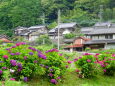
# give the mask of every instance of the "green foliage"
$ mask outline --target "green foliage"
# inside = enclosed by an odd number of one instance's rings
[[[57,82],[62,80],[63,75],[65,72],[67,68],[66,67],[68,64],[66,60],[63,56],[59,54],[58,50],[54,49],[51,49],[45,52],[45,50],[43,53],[39,50],[32,47],[28,45],[23,42],[19,42],[9,48],[5,49],[1,49],[0,52],[0,80],[9,80],[7,79],[12,78],[16,80],[24,80],[26,82],[30,79],[35,76],[44,76],[49,78],[50,79],[55,79],[56,81]],[[12,82],[6,81],[5,85],[6,84],[17,84],[17,86],[21,84],[20,82]],[[52,83],[55,84],[57,83]]]
[[[80,77],[84,78],[82,77],[88,78],[94,76],[96,72],[95,70],[96,68],[94,62],[95,61],[93,56],[88,54],[84,55],[78,59],[79,60],[75,62],[77,68],[77,65],[79,69],[80,67],[80,72],[78,73],[82,75],[78,76]]]
[[[68,65],[68,62],[67,64],[66,60],[63,55],[60,55],[56,49],[52,49],[47,51],[46,50],[46,54],[47,58],[45,64],[46,65],[49,67],[47,71],[46,72],[46,73],[49,77],[51,79],[56,79],[57,81],[61,81],[61,79],[66,71],[67,67],[66,69],[66,65]]]
[[[36,41],[37,46],[38,45],[42,45],[47,44],[45,45],[52,44],[51,40],[50,40],[48,35],[41,35]]]
[[[58,25],[56,24],[58,23],[54,22],[48,25],[49,30],[50,29],[54,28]]]
[[[68,33],[70,34],[65,34],[64,37],[66,39],[70,39],[76,37],[76,35],[72,33]]]

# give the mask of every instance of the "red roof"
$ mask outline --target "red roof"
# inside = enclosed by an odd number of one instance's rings
[[[83,44],[76,44],[72,45],[69,45],[64,48],[70,48],[79,47],[83,47]]]
[[[1,41],[4,42],[8,43],[13,42],[5,38],[0,38]]]
[[[84,39],[86,41],[92,40],[91,39],[84,37],[78,37]]]

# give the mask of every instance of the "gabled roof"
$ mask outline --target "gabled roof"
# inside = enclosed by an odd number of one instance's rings
[[[91,39],[81,36],[76,38],[75,37],[74,41],[80,38],[86,41],[92,40]]]
[[[49,33],[55,32],[56,30],[56,28],[54,28],[50,30]]]
[[[14,29],[16,30],[24,30],[29,28],[26,27],[19,26]]]
[[[74,28],[74,25],[75,27],[77,23],[73,22],[75,23],[62,23],[59,25],[59,29],[64,28]],[[56,26],[56,27],[50,30],[49,33],[51,33],[56,32],[56,31],[58,28],[58,26]]]
[[[64,39],[64,42],[67,43],[73,43],[74,39]]]
[[[115,43],[115,40],[111,39],[106,39],[108,40],[91,40],[84,43],[85,44],[100,44],[111,43]]]
[[[35,25],[37,26],[32,26],[27,29],[38,29],[46,27],[47,26],[41,25]]]
[[[59,26],[59,28],[71,28],[77,25],[76,24],[75,22],[72,23],[61,23]],[[54,27],[57,28],[58,28],[58,26]]]
[[[103,34],[111,34],[115,33],[115,28],[108,28],[106,29],[96,29],[92,30],[89,34],[88,32],[88,35],[92,35]]]
[[[103,26],[110,26],[112,24],[109,22],[98,22],[93,26],[98,26],[96,27]]]
[[[81,33],[86,34],[87,34],[93,30],[93,27],[84,27],[82,28],[81,29]]]

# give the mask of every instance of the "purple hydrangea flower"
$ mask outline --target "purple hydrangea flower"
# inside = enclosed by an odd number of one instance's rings
[[[45,68],[50,68],[47,66],[45,66]]]
[[[52,69],[48,70],[52,72],[54,70]]]
[[[27,82],[29,80],[27,79],[29,78],[25,77],[23,78],[24,82]]]
[[[10,62],[12,66],[16,66],[16,60],[10,60]]]
[[[18,68],[18,72],[19,72],[24,68]]]
[[[32,47],[28,47],[28,49],[32,49]]]
[[[46,53],[51,52],[58,52],[60,51],[56,49],[52,49],[47,51],[46,52]]]
[[[37,63],[39,61],[35,60],[34,59],[34,63]]]
[[[57,81],[55,79],[51,79],[50,82],[54,84],[57,84]]]
[[[39,65],[42,67],[44,67],[44,65],[42,64]]]
[[[6,50],[10,50],[10,48],[6,48]]]
[[[15,55],[20,55],[20,53],[18,52],[16,52]]]
[[[16,48],[16,46],[12,46],[12,48]]]
[[[7,69],[7,67],[2,67],[2,69]]]
[[[3,63],[3,61],[0,61],[0,63]]]
[[[46,56],[44,54],[40,53],[38,53],[38,57],[44,59],[46,59]]]
[[[29,52],[29,55],[33,55],[33,52]]]
[[[0,75],[1,75],[3,71],[1,69],[0,71]]]
[[[18,68],[22,68],[22,64],[21,63],[17,63]]]
[[[32,48],[32,51],[36,51],[36,49],[34,48]]]
[[[53,77],[53,74],[51,73],[49,73],[48,76]]]
[[[57,76],[57,79],[61,79],[60,75],[58,78]]]
[[[16,54],[14,53],[10,53],[11,56],[12,54],[12,56]]]

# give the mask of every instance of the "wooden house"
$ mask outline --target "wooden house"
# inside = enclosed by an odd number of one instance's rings
[[[115,28],[103,28],[105,29],[101,28],[103,29],[96,29],[92,30],[92,31],[86,35],[90,36],[90,39],[93,39],[84,43],[86,47],[95,48],[105,48],[106,49],[115,48]]]
[[[85,42],[90,40],[90,39],[83,37],[76,37],[73,41],[72,43],[67,46],[64,47],[65,50],[68,50],[72,52],[73,51],[80,51],[84,50],[84,44]]]
[[[50,38],[53,39],[57,39],[58,37],[58,29],[59,27],[59,32],[60,38],[63,38],[63,35],[70,33],[76,32],[75,31],[77,27],[77,24],[75,23],[61,23],[60,25],[55,27],[55,28],[50,30],[49,33],[48,33]]]
[[[28,28],[22,27],[20,27],[16,28],[15,33],[16,36],[20,36],[24,38],[26,40],[30,41],[34,41],[41,35],[49,33],[48,32],[48,30],[46,26],[40,25],[36,25],[38,26],[32,26]]]

